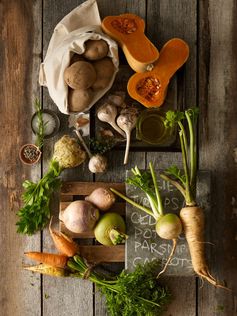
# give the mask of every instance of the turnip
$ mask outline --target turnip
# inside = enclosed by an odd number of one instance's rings
[[[89,196],[85,197],[85,200],[90,202],[97,207],[102,211],[106,211],[110,209],[111,207],[115,202],[115,196],[109,189],[100,187],[98,188],[96,188]]]
[[[96,223],[99,218],[99,210],[93,205],[89,202],[87,201],[80,200],[70,203],[69,206],[60,214],[59,218],[69,230],[75,233],[81,233],[87,231],[91,231],[94,227]]]
[[[136,167],[131,170],[134,176],[127,179],[126,182],[135,186],[141,189],[146,195],[150,204],[151,209],[139,204],[112,188],[110,190],[135,207],[141,210],[154,217],[156,221],[156,231],[159,237],[165,239],[172,240],[173,244],[172,250],[163,269],[158,276],[164,273],[169,263],[176,248],[178,236],[182,233],[182,225],[180,220],[177,215],[172,213],[164,214],[163,209],[163,205],[158,186],[156,177],[152,163],[150,163],[149,166],[150,172],[142,172]]]
[[[111,212],[109,212],[103,215],[102,215],[97,224],[94,230],[95,237],[97,241],[106,246],[110,246],[120,244],[125,242],[125,241],[128,237],[125,233],[126,228],[125,223],[123,219],[119,214]]]

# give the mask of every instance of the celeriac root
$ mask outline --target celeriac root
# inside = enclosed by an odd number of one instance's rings
[[[158,279],[166,270],[175,251],[177,244],[177,239],[172,239],[173,244],[171,252],[166,262],[164,267],[159,273],[157,276]]]
[[[205,246],[204,237],[204,213],[202,208],[195,206],[191,206],[189,207],[185,207],[181,209],[180,213],[180,217],[182,222],[185,235],[188,244],[192,262],[193,268],[197,275],[206,280],[213,285],[217,287],[222,288],[228,289],[228,288],[218,283],[218,281],[210,274],[208,266],[206,262],[204,244]]]

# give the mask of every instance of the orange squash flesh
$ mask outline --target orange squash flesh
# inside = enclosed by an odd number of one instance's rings
[[[131,97],[147,107],[157,107],[161,106],[164,102],[169,82],[171,78],[178,69],[187,61],[189,54],[189,48],[186,42],[177,38],[175,38],[170,40],[165,44],[160,52],[160,56],[158,60],[154,65],[153,70],[148,72],[142,73],[136,73],[129,79],[127,87],[128,92]]]
[[[133,14],[124,14],[117,16],[107,16],[102,22],[102,27],[103,31],[116,41],[118,42],[122,49],[131,68],[136,72],[144,72],[153,67],[153,63],[158,59],[159,55],[159,51],[150,41],[144,34],[145,27],[145,23],[143,19]]]

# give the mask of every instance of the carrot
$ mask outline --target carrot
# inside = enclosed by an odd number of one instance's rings
[[[58,254],[45,253],[37,252],[28,252],[23,254],[32,259],[41,263],[43,263],[52,267],[64,268],[67,265],[68,257],[64,255]]]
[[[165,122],[166,126],[171,126],[178,125],[179,129],[179,135],[181,146],[183,162],[183,172],[176,166],[172,166],[166,170],[165,174],[160,174],[160,177],[174,185],[181,193],[184,197],[186,203],[186,207],[182,208],[180,212],[180,216],[183,226],[186,239],[189,247],[193,268],[197,275],[206,280],[210,283],[217,287],[228,289],[228,288],[218,283],[218,281],[211,275],[205,258],[204,221],[204,214],[203,209],[198,206],[196,200],[197,167],[196,140],[194,128],[197,120],[198,110],[194,108],[181,112],[168,111],[166,114],[166,118]],[[182,120],[186,120],[187,122],[189,133],[189,140],[187,137],[185,129]]]
[[[55,246],[59,252],[68,257],[73,257],[74,255],[79,253],[79,246],[70,238],[61,232],[56,231],[52,230],[51,226],[52,218],[50,222],[49,229],[50,233],[55,245]]]
[[[26,266],[22,267],[26,270],[27,270],[40,273],[43,274],[60,277],[67,276],[67,273],[65,269],[63,268],[54,267],[44,264],[38,264],[40,265],[32,266]]]

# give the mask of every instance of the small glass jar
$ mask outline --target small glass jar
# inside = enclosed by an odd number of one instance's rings
[[[176,137],[176,128],[166,127],[164,123],[165,121],[165,113],[157,109],[147,109],[142,111],[138,119],[136,127],[136,138],[147,143],[152,145],[169,146],[175,141]]]
[[[40,159],[42,153],[40,149],[36,145],[32,144],[24,144],[20,149],[19,153],[19,157],[22,162],[27,165],[32,165],[37,163]]]

